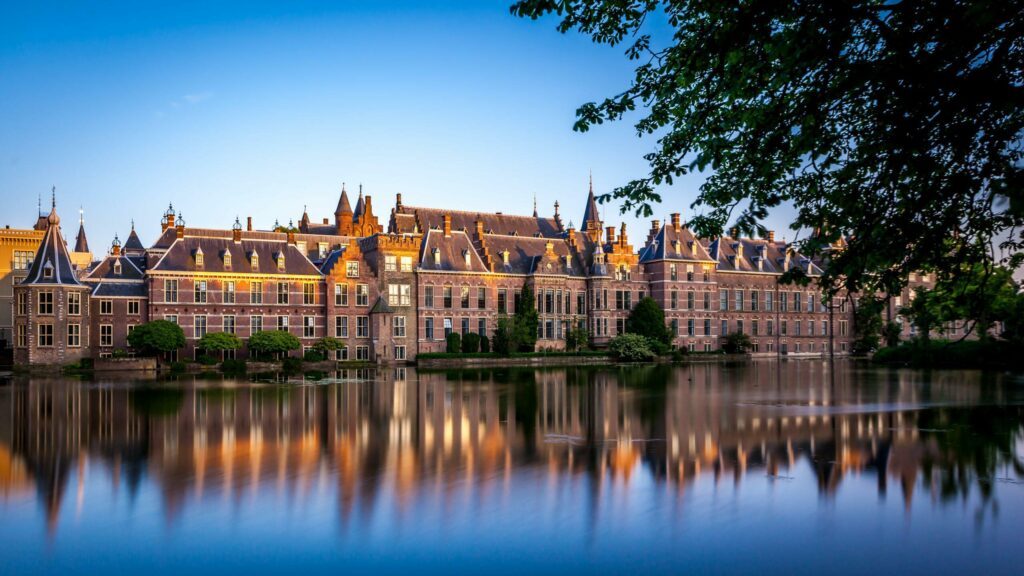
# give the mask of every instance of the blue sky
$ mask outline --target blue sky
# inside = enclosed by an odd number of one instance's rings
[[[384,223],[398,191],[407,204],[529,214],[535,194],[541,214],[550,214],[557,199],[564,218],[580,223],[590,170],[598,192],[605,192],[646,171],[642,155],[654,145],[653,139],[638,139],[629,123],[605,125],[582,135],[571,130],[577,105],[619,92],[629,81],[632,70],[621,49],[595,45],[578,34],[559,35],[554,20],[530,21],[510,16],[507,2],[434,2],[372,2],[260,4],[146,3],[145,12],[128,3],[5,2],[0,11],[0,223],[22,228],[32,224],[38,196],[56,185],[58,205],[65,222],[74,221],[82,204],[93,252],[105,250],[116,231],[123,239],[133,218],[145,244],[156,237],[162,212],[170,201],[192,226],[228,227],[236,216],[253,216],[257,228],[299,218],[306,204],[313,219],[332,214],[343,181],[352,193],[361,182]],[[659,219],[674,211],[687,212],[702,179],[695,175],[663,191],[666,201],[656,212]],[[627,221],[634,245],[641,245],[650,222],[620,216],[616,206],[607,205],[605,221]]]

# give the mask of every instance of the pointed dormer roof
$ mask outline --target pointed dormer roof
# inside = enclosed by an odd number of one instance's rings
[[[135,230],[134,221],[132,221],[130,233],[124,244],[124,252],[133,251],[144,251],[145,249]]]
[[[359,194],[357,202],[353,216],[354,219],[358,219],[362,216],[364,209],[364,204],[362,186],[360,183],[359,188]]]
[[[351,214],[352,211],[347,193],[344,182],[338,204],[335,212],[335,216],[340,219],[343,214]]]
[[[60,230],[60,219],[56,212],[54,199],[51,211],[46,220],[47,224],[46,231],[28,274],[21,284],[26,285],[60,285],[83,286],[76,277],[70,258],[67,246]]]
[[[584,212],[582,228],[584,231],[601,229],[601,222],[597,205],[593,190],[592,175],[590,181],[589,192]]]
[[[76,240],[75,252],[85,253],[90,252],[84,228],[84,216],[80,208],[80,225]]]

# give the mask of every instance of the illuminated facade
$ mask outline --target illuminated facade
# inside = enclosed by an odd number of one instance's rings
[[[29,306],[15,309],[15,323],[25,327],[15,356],[29,363],[62,362],[72,357],[131,353],[126,336],[135,325],[154,319],[169,319],[184,328],[187,344],[182,357],[196,357],[196,342],[208,332],[230,332],[244,339],[261,330],[286,330],[297,336],[305,349],[327,335],[346,343],[335,359],[398,363],[415,359],[417,353],[443,351],[448,332],[493,334],[499,317],[519,309],[523,287],[531,287],[539,317],[537,349],[562,349],[570,327],[584,327],[599,348],[623,331],[631,309],[648,295],[663,308],[676,345],[694,351],[717,351],[729,333],[750,334],[756,355],[819,355],[846,353],[852,336],[850,314],[845,308],[827,306],[813,289],[778,284],[783,273],[796,267],[813,276],[821,273],[819,266],[773,238],[740,238],[735,234],[709,240],[695,237],[676,212],[664,226],[656,219],[639,250],[630,241],[625,224],[604,227],[591,185],[580,230],[563,221],[556,201],[552,217],[512,215],[408,206],[398,194],[386,227],[379,222],[370,196],[361,191],[353,210],[344,186],[333,217],[316,221],[304,210],[298,224],[258,230],[237,220],[230,229],[190,228],[171,206],[161,220],[161,234],[149,248],[143,246],[133,228],[123,247],[117,239],[103,259],[86,268],[76,264],[55,224],[44,218],[45,235],[64,249],[42,246],[34,260],[48,253],[55,269],[68,270],[72,277],[58,291],[72,290],[72,280],[84,288],[80,340],[62,332],[65,326]],[[80,341],[73,352],[49,353],[55,341]],[[55,332],[52,339],[39,337],[37,324]],[[79,231],[79,244],[84,244],[84,228]]]

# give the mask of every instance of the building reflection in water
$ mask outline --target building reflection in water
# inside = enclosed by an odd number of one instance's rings
[[[296,503],[329,482],[336,485],[339,520],[347,525],[356,514],[370,514],[383,492],[393,499],[400,512],[425,491],[446,501],[503,497],[514,475],[528,472],[552,480],[579,477],[596,507],[602,489],[646,475],[663,486],[682,491],[703,476],[718,482],[770,481],[814,472],[820,494],[830,498],[851,475],[869,477],[883,497],[894,483],[908,507],[919,490],[939,504],[977,490],[986,501],[1000,480],[1018,482],[1024,475],[1021,459],[1024,413],[998,375],[863,370],[847,364],[833,373],[824,362],[760,362],[732,367],[705,365],[533,370],[514,369],[417,373],[413,368],[341,370],[325,380],[285,383],[190,378],[176,381],[79,383],[39,380],[0,387],[0,496],[3,500],[34,497],[44,509],[52,530],[69,497],[81,500],[85,476],[105,466],[114,490],[138,491],[142,482],[154,483],[169,523],[186,507],[217,499],[230,501],[272,493]]]

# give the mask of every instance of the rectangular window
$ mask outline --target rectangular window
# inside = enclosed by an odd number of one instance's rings
[[[130,315],[140,315],[141,304],[139,300],[129,300],[127,304],[127,313]]]
[[[289,316],[277,316],[277,331],[289,331]]]
[[[402,256],[400,259],[400,268],[402,272],[413,272],[413,262],[411,256]]]
[[[392,306],[407,306],[411,305],[411,287],[406,284],[388,284],[388,303]]]
[[[744,331],[744,325],[743,320],[736,320],[736,332],[739,333],[743,333]]]
[[[236,317],[233,315],[227,315],[223,317],[223,332],[230,334],[236,334]]]
[[[703,294],[703,310],[711,310],[711,299],[712,293],[706,290]]]
[[[15,250],[13,256],[14,256],[13,265],[13,270],[30,270],[34,258],[34,252],[30,251],[19,251]]]
[[[207,281],[203,280],[196,280],[194,283],[194,303],[206,303],[208,298],[207,291]],[[102,312],[102,303],[101,305],[101,314]]]
[[[687,281],[692,282],[694,281],[694,268],[692,264],[688,265],[687,266]]]
[[[687,319],[687,336],[691,337],[695,336],[695,323],[693,319]]]
[[[397,271],[397,256],[388,254],[390,255],[385,255],[385,271],[389,272],[393,272]]]
[[[81,324],[69,324],[67,328],[67,346],[74,348],[80,347],[81,343]]]
[[[719,311],[728,311],[728,302],[729,298],[728,290],[720,290],[720,302]]]
[[[223,290],[223,303],[227,304],[231,304],[235,303],[235,281],[225,281],[222,286]]]
[[[576,314],[581,315],[586,314],[586,301],[585,292],[577,292],[577,305]]]
[[[765,305],[764,307],[765,311],[771,312],[773,309],[773,294],[770,290],[765,292],[765,297],[764,301]]]
[[[453,329],[453,320],[450,318],[444,318],[443,320],[444,334],[445,338],[452,333]]]
[[[478,321],[477,333],[481,336],[486,336],[486,318],[479,318]]]
[[[821,326],[821,331],[820,335],[823,336],[828,336],[828,321],[822,321]]]
[[[780,335],[784,336],[788,334],[788,321],[784,320],[782,320],[780,326]]]
[[[669,309],[674,310],[678,308],[678,294],[676,290],[672,290],[670,293],[670,302]]]
[[[203,337],[207,332],[207,317],[204,315],[198,315],[194,317],[194,324],[193,335],[195,339],[199,339]],[[102,338],[102,330],[101,332],[101,340]]]
[[[809,336],[813,336],[815,332],[814,331],[814,321],[810,319],[807,323],[807,335]]]
[[[470,294],[468,286],[461,286],[460,289],[460,304],[461,308],[466,309],[470,307]]]
[[[758,312],[759,302],[759,297],[760,295],[758,291],[751,291],[750,297],[750,301],[751,311]]]
[[[840,321],[839,322],[839,335],[842,336],[847,336],[847,322],[848,321],[842,320]]]
[[[463,336],[469,333],[470,329],[470,318],[461,318],[461,333]]]
[[[359,261],[347,261],[346,264],[346,276],[350,278],[359,278]]]
[[[398,345],[400,346],[395,346],[395,360],[406,360],[406,347],[402,345]]]
[[[43,315],[53,315],[54,311],[54,293],[51,291],[42,291],[38,293],[38,307],[37,305],[38,314]]]
[[[335,284],[334,289],[334,302],[336,307],[347,306],[348,295],[347,294],[347,284]]]
[[[738,311],[744,311],[744,290],[735,290],[735,296],[734,309]]]
[[[755,336],[759,336],[759,321],[755,319],[756,320],[752,320],[752,325],[751,334]],[[752,302],[756,301],[752,299]]]
[[[477,308],[482,309],[486,309],[486,288],[482,287],[477,287]]]
[[[81,316],[81,300],[82,294],[78,292],[69,292],[67,295],[67,302],[68,314],[72,316]]]
[[[369,360],[369,347],[364,345],[356,347],[356,361],[365,361]]]
[[[174,279],[168,279],[164,281],[164,303],[176,303],[178,300],[178,281]]]
[[[704,335],[707,336],[712,336],[712,327],[710,319],[704,319],[703,323]]]
[[[263,331],[263,316],[250,316],[250,334],[254,334]]]
[[[669,269],[670,280],[675,282],[678,278],[677,269],[677,265],[675,264],[670,264]]]
[[[801,312],[802,304],[801,294],[798,292],[793,292],[793,306],[794,312]]]
[[[691,290],[687,292],[687,310],[694,310],[695,306],[695,293]]]
[[[19,292],[17,298],[17,314],[23,316],[27,316],[29,313],[28,298],[28,294],[25,292]]]
[[[356,338],[369,338],[369,316],[357,316],[357,329]]]
[[[19,348],[23,348],[27,347],[27,326],[22,324],[16,327],[16,341],[15,345]]]
[[[434,293],[433,286],[424,286],[424,308],[434,308]]]
[[[406,336],[406,318],[403,316],[393,316],[393,337],[397,338]]]
[[[425,318],[425,339],[430,340],[434,338],[434,318]]]
[[[316,304],[316,285],[313,283],[307,282],[303,284],[303,305],[312,305]]]
[[[255,304],[263,304],[263,283],[260,281],[254,281],[250,283],[250,303]]]
[[[335,319],[335,338],[348,338],[349,334],[348,317],[346,316],[336,316]]]
[[[797,319],[794,323],[794,335],[796,336],[800,336],[801,334],[801,321]]]
[[[445,286],[443,289],[443,305],[445,309],[451,309],[453,303],[452,286]]]
[[[780,312],[788,312],[788,292],[780,292],[779,297],[779,308]]]
[[[355,303],[357,307],[364,307],[369,306],[369,285],[365,284],[357,284],[356,287],[356,303]]]
[[[108,299],[104,299],[99,301],[100,307],[100,315],[113,315],[113,301]]]
[[[52,324],[39,324],[37,327],[37,334],[38,336],[37,341],[39,347],[53,347],[53,340],[54,328]]]
[[[173,315],[164,315],[164,319],[174,324],[178,324],[178,317],[179,316],[171,314]]]
[[[769,320],[768,319],[766,328],[767,328],[766,334],[769,336],[773,336],[774,334],[774,322],[773,320]]]
[[[725,336],[729,334],[728,325],[728,321],[726,320],[721,320],[721,329],[720,334],[721,336]]]
[[[807,294],[807,303],[806,310],[809,312],[814,312],[814,307],[815,295],[812,291]]]
[[[499,289],[497,295],[497,305],[499,314],[507,314],[507,289]]]
[[[289,284],[286,282],[277,282],[277,304],[289,304]]]
[[[311,316],[303,316],[303,338],[315,338],[315,317]]]

